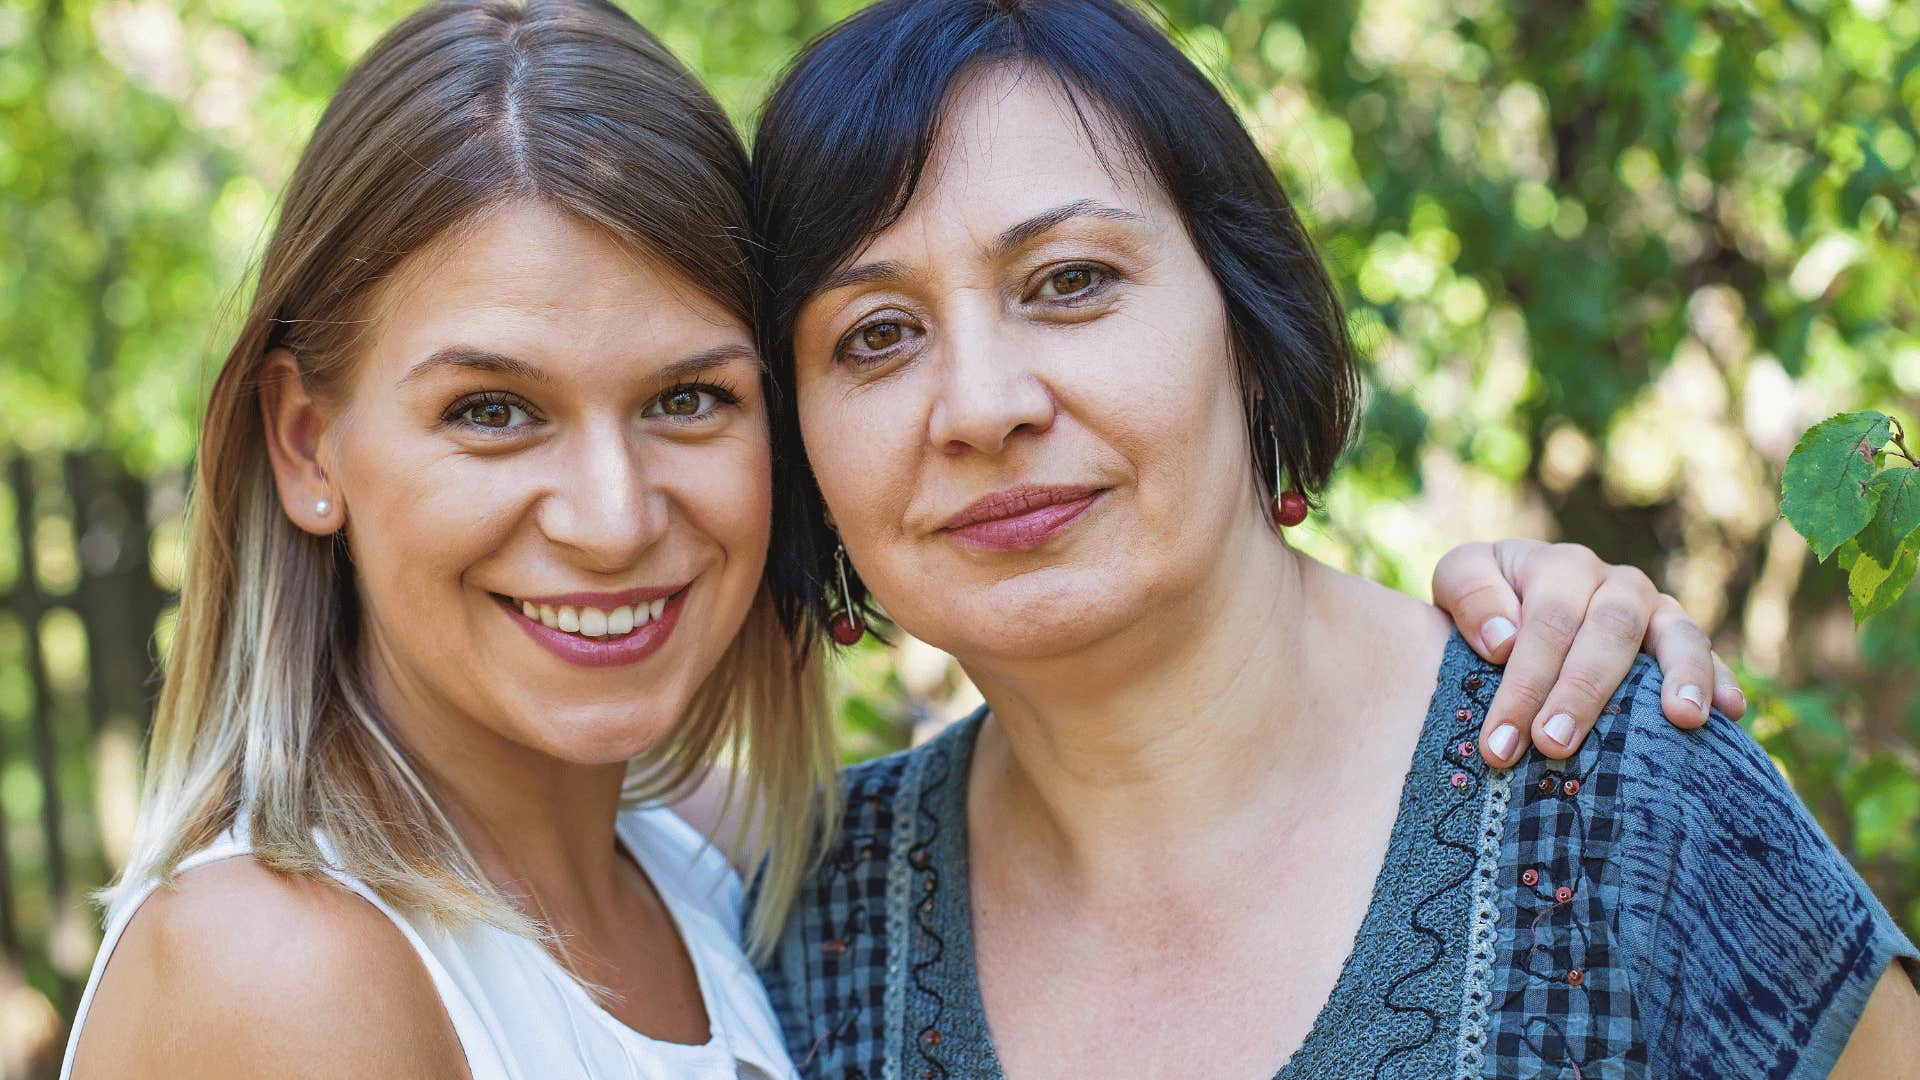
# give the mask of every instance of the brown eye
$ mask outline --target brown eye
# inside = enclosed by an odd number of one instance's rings
[[[862,348],[871,351],[882,351],[899,342],[903,336],[900,324],[892,322],[882,322],[869,325],[861,330],[858,335],[859,342]]]
[[[1072,267],[1055,272],[1049,277],[1047,283],[1052,295],[1065,296],[1083,292],[1093,284],[1093,272],[1087,267]]]
[[[509,404],[498,402],[484,402],[472,405],[466,411],[466,420],[477,426],[498,429],[504,429],[512,423],[514,408]]]
[[[690,416],[699,414],[701,410],[700,393],[692,389],[681,389],[669,393],[661,399],[662,411],[668,415],[679,416]]]

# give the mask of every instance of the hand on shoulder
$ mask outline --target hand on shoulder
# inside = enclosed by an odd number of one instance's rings
[[[464,1054],[428,973],[399,928],[369,902],[341,886],[272,872],[246,856],[194,867],[148,897],[136,911],[110,957],[87,1015],[75,1058],[75,1078],[154,1074],[210,1076],[364,1075],[466,1076]]]

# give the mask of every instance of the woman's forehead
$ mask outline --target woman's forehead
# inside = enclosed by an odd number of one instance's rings
[[[1027,66],[999,65],[963,75],[949,95],[926,166],[901,217],[876,237],[869,253],[890,241],[919,243],[928,238],[963,233],[981,248],[988,248],[1007,228],[1067,204],[1079,202],[1124,210],[1145,226],[1171,221],[1175,210],[1150,172],[1138,160],[1129,143],[1082,94],[1076,102],[1050,73]]]

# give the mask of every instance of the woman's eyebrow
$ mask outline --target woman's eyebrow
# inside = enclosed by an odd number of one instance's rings
[[[526,361],[487,350],[465,345],[444,346],[413,365],[399,381],[399,385],[404,385],[443,367],[455,367],[503,375],[532,382],[550,382],[546,373],[536,366]]]
[[[737,362],[749,363],[757,367],[761,366],[761,359],[757,351],[749,346],[738,344],[727,344],[709,348],[663,366],[651,374],[654,379],[664,382],[675,382],[691,378],[715,369]]]
[[[1143,221],[1140,215],[1124,209],[1089,199],[1078,199],[1041,212],[1003,230],[988,248],[989,257],[996,259],[1002,258],[1035,238],[1072,219],[1079,217],[1092,217],[1130,223]]]

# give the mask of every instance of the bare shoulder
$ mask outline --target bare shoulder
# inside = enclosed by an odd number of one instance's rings
[[[430,977],[400,930],[380,910],[342,886],[272,872],[249,858],[237,857],[194,868],[141,903],[109,960],[87,1017],[75,1061],[76,1078],[158,1072],[186,1075],[466,1075],[463,1053]]]

